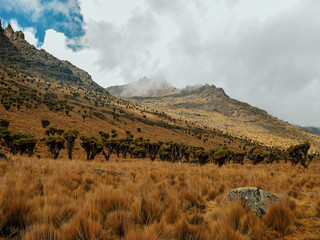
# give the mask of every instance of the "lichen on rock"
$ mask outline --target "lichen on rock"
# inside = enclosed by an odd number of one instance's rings
[[[279,197],[275,194],[255,187],[243,187],[241,188],[237,188],[232,190],[227,194],[226,199],[227,202],[238,202],[248,211],[253,211],[257,216],[262,217],[266,212],[269,206],[274,203],[279,203],[280,201]]]

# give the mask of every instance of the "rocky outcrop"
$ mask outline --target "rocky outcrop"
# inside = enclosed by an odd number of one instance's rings
[[[67,61],[62,61],[48,53],[44,50],[40,50],[29,44],[25,39],[24,33],[21,31],[14,32],[11,25],[9,23],[7,27],[3,32],[0,32],[0,61],[5,63],[12,67],[20,69],[23,74],[30,75],[30,74],[36,77],[45,78],[49,78],[53,80],[66,82],[66,83],[92,90],[108,93],[105,89],[96,84],[88,73],[78,68]]]
[[[245,187],[241,188],[237,188],[232,190],[227,194],[226,199],[227,202],[238,202],[248,211],[253,211],[257,216],[262,217],[266,212],[269,206],[274,203],[279,203],[280,201],[279,197],[277,195],[261,189],[253,187]]]
[[[11,25],[9,23],[7,27],[4,31],[5,34],[9,39],[11,41],[24,40],[25,38],[24,33],[21,31],[14,32],[14,31]]]
[[[25,40],[25,37],[23,32],[22,31],[18,31],[16,32],[15,32],[13,37],[13,41],[21,40]]]
[[[10,39],[12,39],[14,34],[14,31],[10,24],[8,24],[4,32],[6,36]]]

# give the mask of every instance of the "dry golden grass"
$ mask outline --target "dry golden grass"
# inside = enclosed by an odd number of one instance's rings
[[[133,159],[129,161],[120,160],[107,162],[59,159],[60,160],[29,158],[13,156],[14,162],[0,162],[0,234],[3,239],[15,238],[24,239],[191,239],[319,239],[320,162],[316,161],[311,163],[308,171],[298,166],[294,167],[289,164],[259,165],[255,166],[248,164],[241,166],[231,164],[220,168],[211,164],[201,167],[197,165],[187,164],[182,165],[163,162]],[[271,206],[268,212],[261,219],[251,212],[247,212],[238,204],[225,204],[225,196],[230,189],[243,186],[255,186],[279,194],[282,200],[280,204]],[[98,168],[124,174],[115,176],[104,173],[100,175],[94,170]]]

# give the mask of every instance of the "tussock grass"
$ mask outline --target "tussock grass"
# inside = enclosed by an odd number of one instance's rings
[[[139,160],[102,162],[96,161],[89,162],[80,160],[70,161],[66,159],[59,160],[28,158],[13,155],[14,163],[0,163],[0,238],[35,239],[166,239],[279,239],[285,237],[285,239],[318,239],[317,225],[319,227],[320,197],[320,163],[316,162],[307,170],[287,164],[262,165],[254,166],[249,164],[241,167],[231,164],[220,168],[210,164],[203,167],[187,164],[182,165],[163,162]],[[266,214],[261,219],[252,212],[247,212],[238,204],[225,204],[225,196],[231,189],[242,186],[257,186],[280,195],[281,203],[270,207]],[[120,176],[115,176],[104,173],[100,175],[95,172],[97,168],[125,174]],[[295,194],[290,194],[294,188]]]
[[[292,224],[294,221],[294,216],[290,208],[286,205],[282,203],[283,204],[275,204],[271,205],[266,214],[264,217],[264,220],[268,226],[278,232],[282,235],[286,234],[285,233]]]
[[[34,225],[28,229],[27,229],[25,234],[22,238],[22,240],[32,240],[36,239],[47,240],[57,240],[61,239],[59,232],[53,226],[44,224],[36,224]]]

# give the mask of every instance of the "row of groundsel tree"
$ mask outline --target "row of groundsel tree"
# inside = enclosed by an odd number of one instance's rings
[[[277,148],[273,148],[268,151],[264,151],[260,148],[256,147],[251,148],[249,152],[237,151],[233,151],[224,146],[217,149],[206,151],[201,147],[188,146],[180,143],[172,142],[152,142],[148,139],[138,138],[134,138],[130,131],[126,131],[126,138],[117,138],[116,130],[112,130],[110,139],[110,134],[105,132],[99,132],[100,138],[89,136],[81,136],[81,147],[85,150],[86,154],[87,160],[93,160],[97,154],[102,153],[106,160],[109,160],[111,155],[115,154],[119,157],[127,158],[128,154],[132,158],[149,158],[153,161],[158,156],[162,161],[179,162],[198,162],[202,165],[210,162],[218,164],[220,166],[230,162],[243,164],[245,156],[254,164],[265,162],[270,163],[289,160],[295,165],[299,163],[304,167],[307,168],[313,157],[307,153],[310,148],[310,142],[305,142],[299,145],[291,146],[286,152]],[[58,158],[60,151],[66,147],[69,159],[72,160],[72,154],[76,139],[79,137],[79,131],[75,129],[64,131],[63,129],[52,127],[47,128],[51,123],[47,120],[41,120],[42,125],[45,129],[45,133],[47,137],[43,139],[54,159]],[[0,118],[0,138],[13,154],[26,154],[32,157],[37,141],[33,135],[20,133],[11,134],[9,128],[9,121]]]

